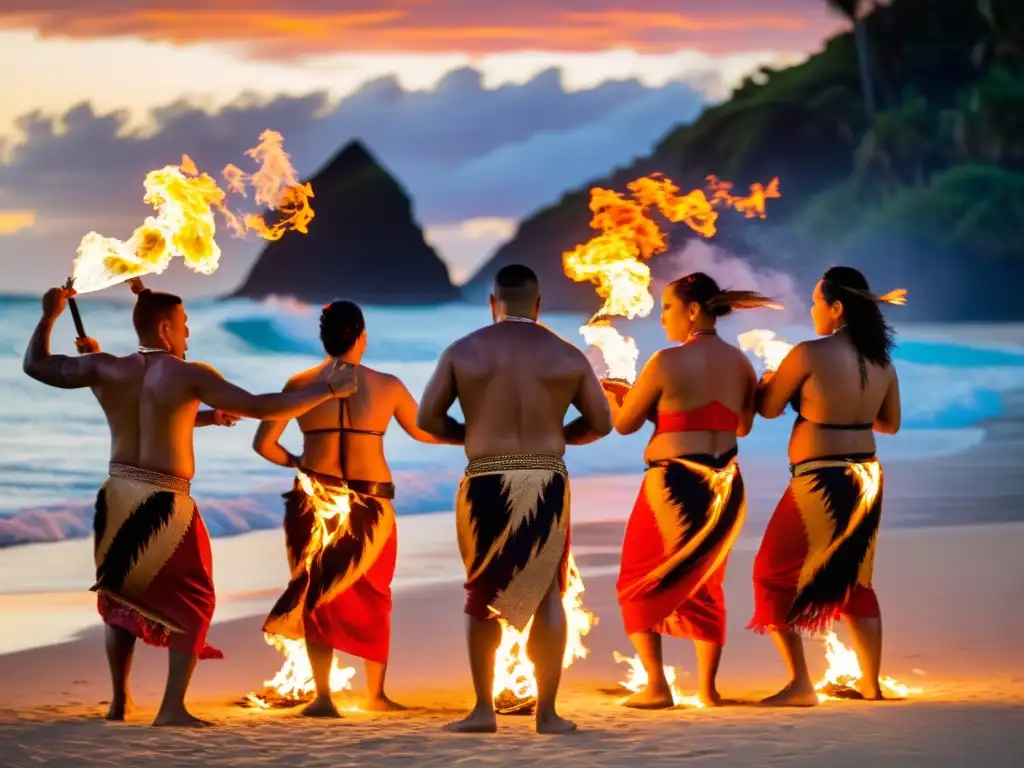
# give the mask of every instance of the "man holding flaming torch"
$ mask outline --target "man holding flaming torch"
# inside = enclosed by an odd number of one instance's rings
[[[122,720],[132,705],[127,683],[136,638],[169,649],[169,673],[164,696],[154,726],[199,726],[208,724],[189,714],[183,700],[198,658],[221,658],[221,652],[205,643],[215,604],[210,539],[189,488],[194,473],[193,428],[209,423],[232,421],[198,410],[202,402],[223,413],[264,419],[293,417],[333,397],[345,397],[356,389],[351,366],[333,367],[301,389],[279,394],[254,395],[226,381],[215,369],[204,364],[184,361],[189,333],[182,299],[171,294],[149,291],[136,284],[138,296],[132,319],[139,338],[138,352],[122,357],[96,351],[76,358],[49,353],[51,328],[75,292],[68,287],[52,288],[43,297],[43,315],[29,343],[24,360],[25,373],[46,385],[66,389],[91,388],[108,420],[111,436],[110,475],[97,494],[94,540],[99,611],[107,627],[107,651],[114,691],[107,719]],[[94,342],[80,342],[78,347],[99,350]]]
[[[612,427],[609,403],[584,353],[538,323],[540,296],[538,278],[527,266],[509,265],[498,271],[490,301],[494,323],[459,339],[444,351],[425,390],[418,415],[418,426],[439,439],[464,445],[469,462],[455,502],[459,547],[467,572],[468,647],[477,704],[469,716],[448,726],[448,730],[465,733],[496,732],[497,724],[492,692],[496,651],[502,634],[499,618],[520,632],[533,620],[527,651],[535,666],[538,683],[536,726],[538,733],[565,733],[576,729],[575,724],[558,716],[555,706],[566,641],[566,622],[562,601],[569,551],[569,485],[563,456],[566,445],[583,445],[610,433]],[[464,426],[447,414],[457,398],[465,416]],[[570,406],[575,406],[581,416],[564,426],[563,419]]]

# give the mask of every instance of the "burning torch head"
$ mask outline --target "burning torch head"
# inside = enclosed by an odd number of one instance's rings
[[[495,276],[493,291],[490,296],[490,304],[493,320],[497,322],[511,316],[536,320],[539,315],[541,298],[539,288],[539,281],[535,272],[527,266],[519,264],[510,264],[500,269]]]
[[[181,298],[173,294],[143,289],[138,294],[133,314],[133,323],[141,345],[156,349],[163,349],[181,359],[185,359],[189,332],[187,324],[187,315]]]

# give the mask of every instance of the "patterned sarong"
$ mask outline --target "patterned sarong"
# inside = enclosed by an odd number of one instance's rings
[[[517,630],[525,629],[557,577],[560,591],[565,589],[570,537],[569,513],[570,491],[565,465],[559,457],[548,455],[502,455],[471,460],[459,488],[456,504],[456,522],[460,552],[467,572],[465,613],[480,620],[500,617]]]
[[[830,457],[802,462],[792,467],[793,477],[771,519],[754,564],[755,613],[749,627],[756,631],[798,629],[814,634],[825,632],[840,615],[864,618],[879,617],[879,607],[872,585],[873,561],[882,508],[883,475],[880,463],[872,456]]]
[[[647,471],[626,528],[617,591],[627,634],[649,631],[724,645],[726,617],[723,583],[728,556],[745,518],[746,504],[743,482],[733,451],[723,457],[687,456],[654,463]]]
[[[397,531],[393,506],[389,500],[352,491],[343,479],[302,469],[297,476],[293,490],[285,494],[285,538],[291,577],[285,592],[272,609],[263,627],[264,632],[328,647],[371,661],[386,663],[390,644],[391,586],[397,555]],[[346,500],[349,507],[347,513],[343,511]]]
[[[185,479],[111,462],[110,474],[97,495],[94,525],[94,553],[97,579],[92,589],[98,593],[98,611],[106,624],[127,630],[146,643],[196,655],[203,659],[224,657],[220,651],[205,644],[215,605],[210,537]]]

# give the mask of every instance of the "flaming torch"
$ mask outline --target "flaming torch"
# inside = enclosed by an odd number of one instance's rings
[[[715,235],[719,206],[731,207],[749,217],[765,217],[765,200],[780,197],[777,178],[766,186],[753,184],[749,196],[741,197],[731,194],[731,184],[708,176],[710,196],[699,189],[680,196],[678,187],[668,178],[655,174],[634,180],[627,185],[631,199],[611,190],[596,187],[591,190],[592,227],[600,232],[589,241],[562,255],[565,272],[572,280],[593,282],[605,303],[580,331],[585,341],[600,351],[613,387],[623,391],[635,380],[638,351],[633,339],[621,335],[610,323],[614,316],[630,319],[649,316],[655,303],[649,291],[651,272],[645,261],[667,249],[666,237],[658,225],[647,213],[654,207],[669,221],[685,224],[705,238]]]
[[[94,292],[143,275],[163,273],[175,256],[181,257],[187,267],[200,274],[211,274],[218,268],[221,251],[215,239],[216,227],[215,213],[220,213],[238,236],[252,231],[264,239],[276,240],[290,229],[305,233],[314,214],[308,200],[313,196],[311,187],[298,181],[287,154],[282,150],[282,134],[268,130],[261,133],[259,145],[246,153],[261,165],[250,177],[231,164],[225,168],[224,175],[232,191],[244,195],[246,185],[254,187],[256,202],[267,206],[279,216],[271,227],[259,213],[241,217],[226,206],[227,194],[210,175],[200,172],[186,154],[179,165],[168,165],[148,173],[144,181],[144,201],[155,209],[126,241],[105,237],[94,231],[85,235],[80,242],[69,282],[79,294]],[[71,309],[79,336],[85,335],[77,308],[72,302]]]

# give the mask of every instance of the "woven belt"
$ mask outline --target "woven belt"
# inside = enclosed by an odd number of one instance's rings
[[[497,473],[520,470],[532,470],[551,471],[567,476],[567,470],[564,462],[560,457],[548,454],[503,454],[476,458],[469,461],[465,471],[467,477],[484,474]]]
[[[190,495],[190,481],[186,479],[121,463],[109,462],[109,476],[143,482],[185,495]]]
[[[832,455],[809,459],[790,465],[791,476],[795,478],[823,469],[838,468],[855,464],[866,464],[878,461],[874,453],[859,453],[846,455]]]

